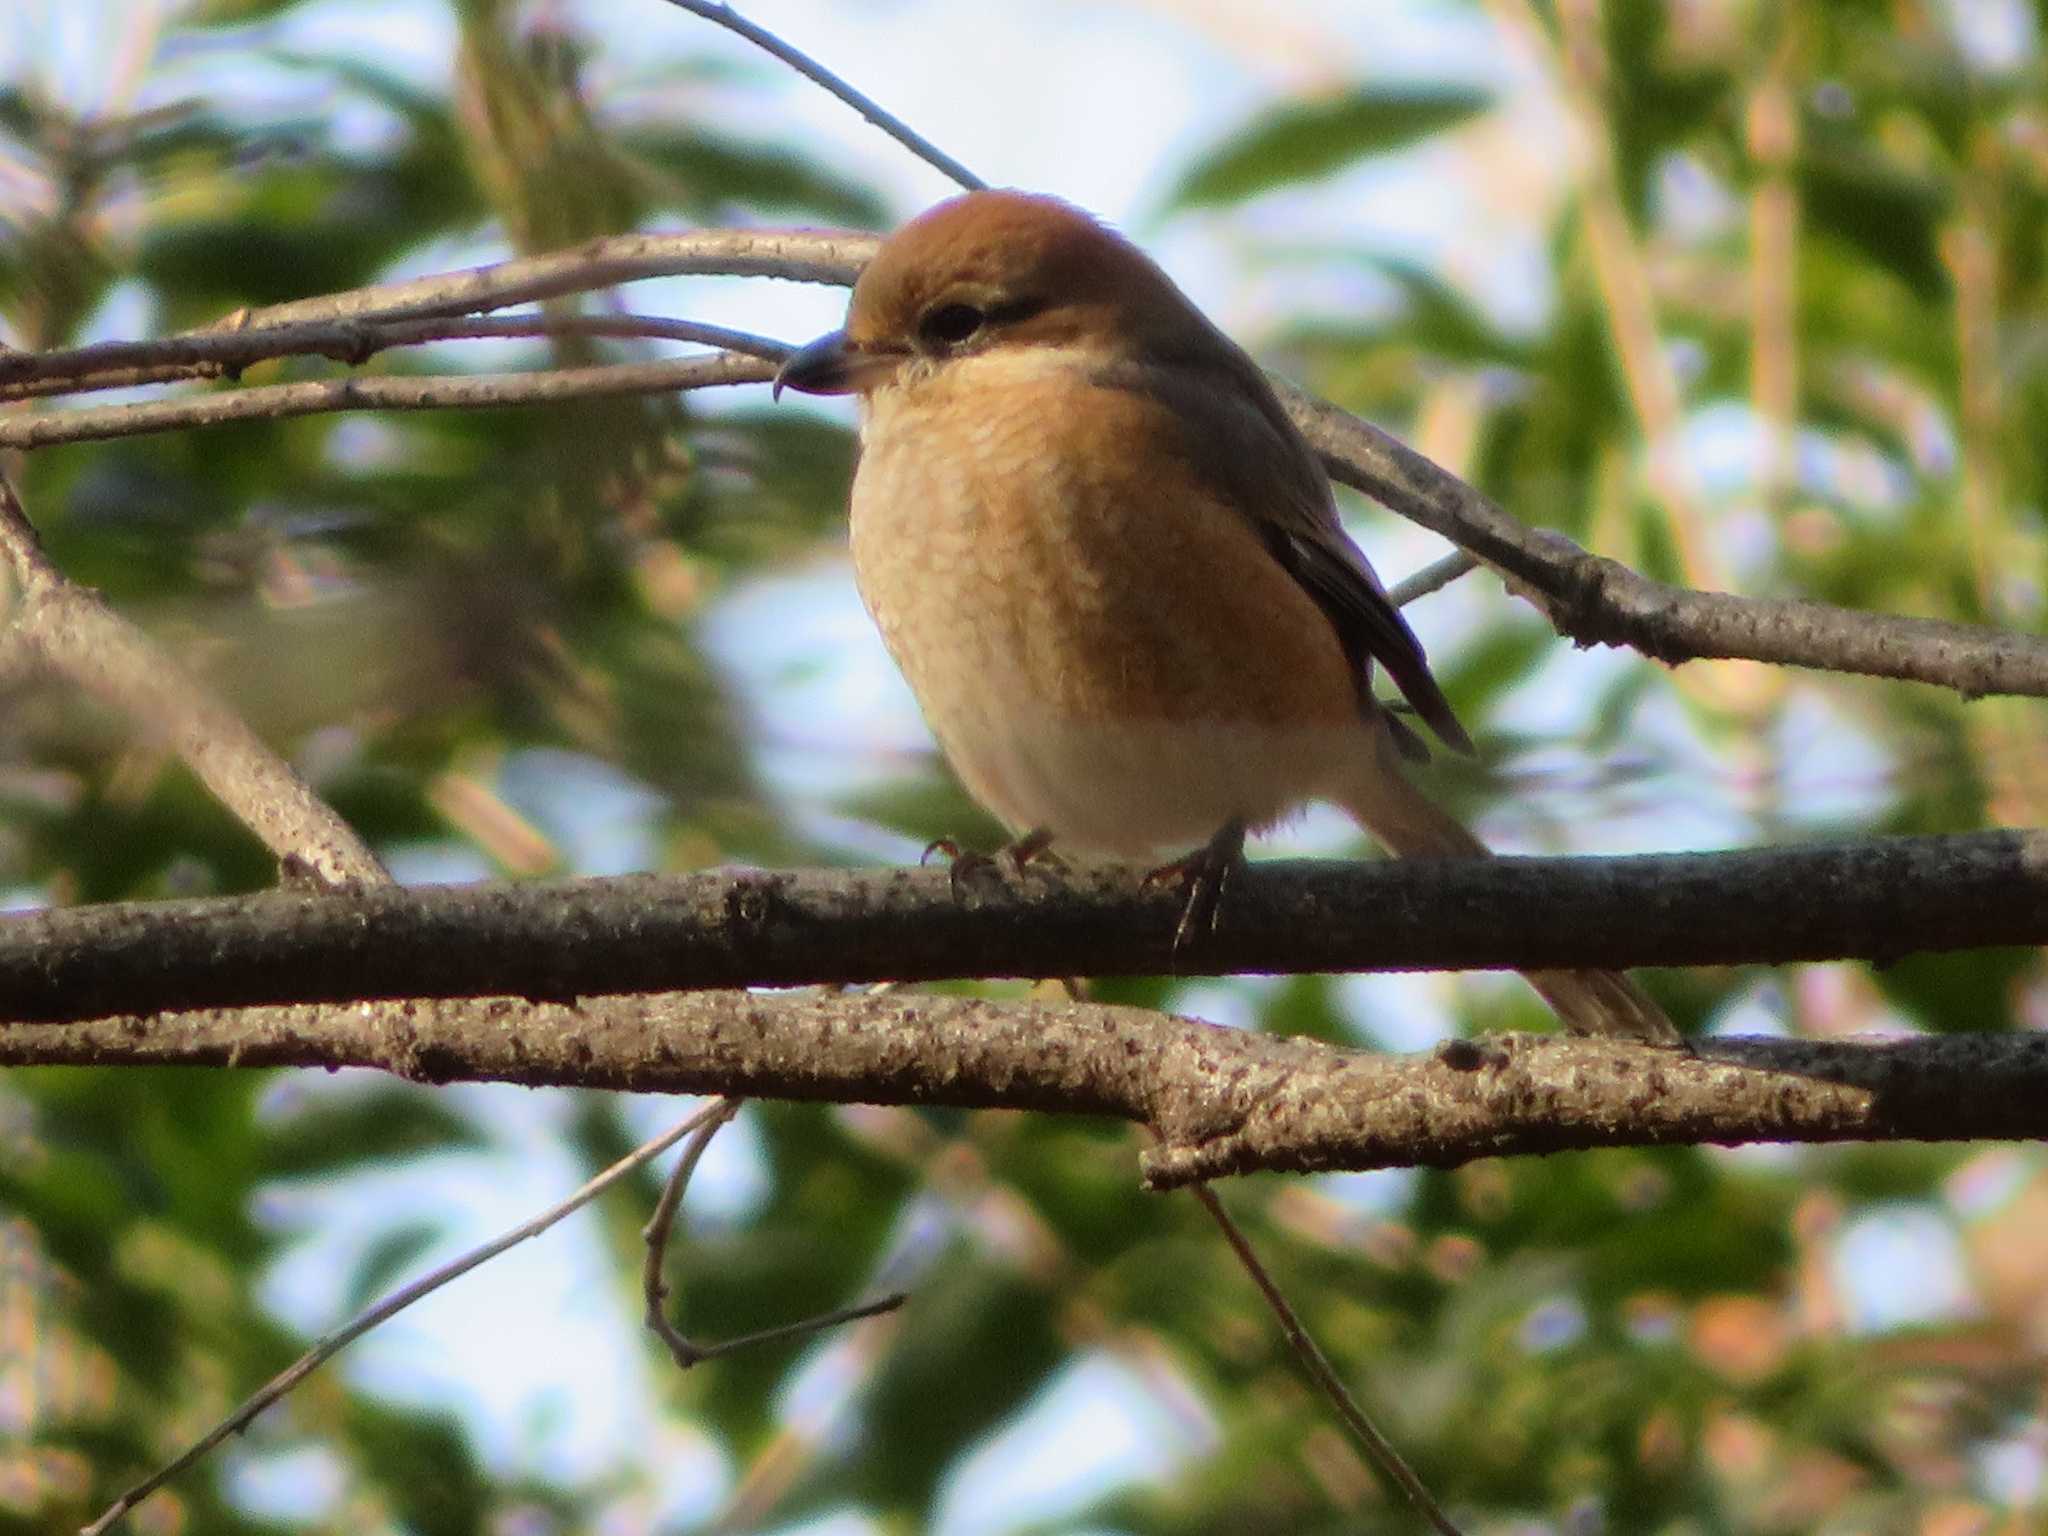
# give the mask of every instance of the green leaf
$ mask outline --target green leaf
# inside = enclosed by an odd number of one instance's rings
[[[836,798],[834,808],[920,841],[947,838],[965,850],[988,853],[1000,849],[1010,838],[1006,830],[976,805],[942,764],[932,763],[930,772],[904,776]]]
[[[236,26],[273,19],[303,4],[305,0],[202,0],[180,19],[185,26]]]
[[[854,1473],[856,1485],[880,1506],[924,1515],[948,1468],[988,1430],[1021,1408],[1067,1355],[1053,1309],[1058,1293],[999,1267],[970,1261],[960,1253],[922,1280],[904,1313],[902,1329],[871,1381],[864,1407],[867,1433]]]
[[[382,1488],[401,1527],[422,1536],[482,1536],[493,1494],[460,1422],[450,1413],[432,1410],[415,1412],[381,1406],[357,1397],[348,1403],[344,1419],[346,1435],[361,1473]]]
[[[1520,363],[1527,360],[1527,349],[1508,339],[1476,305],[1434,270],[1400,258],[1377,256],[1369,258],[1370,266],[1397,285],[1404,295],[1403,313],[1394,330],[1437,356],[1474,364]]]
[[[696,216],[709,216],[733,204],[824,218],[840,224],[873,229],[886,223],[886,207],[871,191],[834,174],[814,160],[774,148],[711,135],[695,124],[687,128],[659,128],[619,134],[618,145],[664,175],[667,195],[657,200]]]
[[[430,1221],[411,1221],[381,1234],[369,1245],[353,1267],[346,1290],[343,1308],[345,1313],[352,1314],[365,1308],[416,1267],[423,1256],[442,1236],[441,1227]]]
[[[456,1112],[443,1096],[406,1085],[394,1085],[317,1100],[275,1127],[270,1142],[269,1173],[284,1177],[326,1176],[361,1165],[442,1151],[483,1147],[487,1141],[466,1117]]]
[[[1321,177],[1361,159],[1400,149],[1478,115],[1492,103],[1491,94],[1476,87],[1444,84],[1375,85],[1324,101],[1288,104],[1240,130],[1195,162],[1166,201],[1169,210],[1236,203],[1288,183]]]
[[[1937,954],[1913,954],[1874,971],[1883,991],[1931,1031],[1942,1034],[1991,1032],[2013,1028],[2022,977],[2031,971],[2037,952],[2030,949],[1999,948]]]
[[[1935,299],[1946,290],[1948,280],[1938,249],[1939,232],[1952,200],[1945,186],[1908,172],[1871,153],[1859,142],[1818,144],[1804,156],[1797,170],[1801,200],[1815,228],[1845,242],[1902,280],[1922,299]]]

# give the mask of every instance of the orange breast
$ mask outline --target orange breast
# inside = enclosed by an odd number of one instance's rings
[[[986,673],[992,686],[1022,689],[1041,707],[1075,718],[1219,722],[1266,727],[1331,726],[1358,719],[1353,677],[1326,617],[1265,549],[1248,515],[1224,504],[1182,453],[1162,407],[1133,392],[1095,387],[1070,367],[1024,371],[971,388],[957,365],[950,376],[877,404],[866,438],[854,504],[854,554],[862,591],[919,697],[959,690],[942,676],[964,670]]]

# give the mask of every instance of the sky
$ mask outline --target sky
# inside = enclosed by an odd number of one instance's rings
[[[1507,328],[1534,326],[1548,306],[1546,234],[1571,173],[1572,152],[1559,107],[1484,7],[1428,0],[1156,0],[1018,5],[1000,0],[752,0],[745,13],[820,59],[993,182],[1059,192],[1139,238],[1224,328],[1251,342],[1304,311],[1355,312],[1388,296],[1329,250],[1363,246],[1437,267]],[[344,1369],[401,1399],[454,1406],[494,1465],[577,1479],[598,1477],[654,1410],[648,1363],[581,1216],[445,1291],[355,1348]],[[801,814],[890,858],[912,850],[832,823],[824,803],[848,781],[821,761],[886,764],[928,745],[912,701],[884,657],[837,560],[742,587],[714,615],[707,638],[762,726],[765,769]],[[425,1215],[445,1224],[430,1260],[487,1238],[568,1191],[578,1174],[562,1144],[563,1099],[514,1089],[458,1088],[451,1096],[491,1128],[495,1146],[386,1176],[274,1191],[261,1216],[295,1241],[266,1288],[276,1313],[310,1332],[338,1320],[341,1276],[394,1222]],[[655,0],[559,0],[599,41],[589,78],[604,100],[679,89],[884,191],[906,216],[952,188],[844,108],[728,36]],[[1084,1355],[1035,1407],[965,1464],[942,1503],[941,1536],[991,1536],[1202,1451],[1202,1437],[1123,1361]],[[1221,214],[1164,218],[1164,195],[1189,159],[1282,98],[1343,84],[1414,77],[1478,81],[1500,92],[1500,109],[1440,144]],[[6,0],[27,22],[0,29],[0,80],[34,69],[75,100],[102,100],[119,88],[122,40],[140,39],[157,7],[148,0]],[[1925,1211],[1878,1212],[1847,1237],[1842,1278],[1868,1327],[1942,1314],[1963,1297],[1953,1236]],[[273,38],[279,48],[357,49],[428,84],[447,78],[452,36],[443,6],[404,0],[316,0],[293,11]],[[1598,824],[1605,848],[1710,847],[1741,839],[1744,821],[1680,718],[1645,712],[1671,773],[1698,775],[1699,790]],[[801,340],[839,323],[843,293],[786,284],[677,279],[640,290],[645,308]],[[1795,709],[1784,729],[1832,752],[1796,751],[1817,821],[1859,814],[1878,772],[1843,721]],[[1632,659],[1560,646],[1501,718],[1502,727],[1568,734],[1602,679]],[[316,1455],[273,1452],[260,1437],[233,1452],[237,1488],[256,1507],[303,1513],[334,1483]],[[684,1423],[658,1429],[670,1476],[656,1519],[708,1515],[735,1472]],[[731,1220],[760,1190],[762,1165],[744,1120],[721,1135],[693,1189],[691,1221]],[[1441,1027],[1444,977],[1348,980],[1347,996],[1414,1031],[1397,1045],[1427,1046]],[[572,834],[588,871],[633,867],[645,856],[630,786],[613,786]],[[226,53],[183,61],[190,85],[228,102],[308,90],[304,76]],[[1455,647],[1500,598],[1472,580],[1418,606],[1412,617],[1432,648]],[[1433,537],[1383,514],[1360,526],[1367,549],[1391,580],[1443,552]],[[1724,457],[1740,489],[1744,426],[1702,421],[1690,443],[1711,483]],[[1334,851],[1351,839],[1342,818],[1310,816],[1283,846]],[[1206,986],[1183,999],[1189,1009],[1229,1022],[1245,1012],[1242,992]],[[1328,1189],[1363,1209],[1399,1198],[1399,1181],[1333,1181]],[[272,1113],[352,1085],[286,1079],[273,1092]],[[820,1345],[806,1391],[829,1406],[838,1343]],[[690,1107],[653,1099],[634,1103],[634,1122],[650,1135]],[[490,251],[423,251],[411,271],[488,260]],[[416,874],[467,873],[441,851],[417,855]],[[101,328],[133,331],[148,318],[116,305]],[[342,137],[378,128],[337,114],[326,127]],[[850,1515],[814,1528],[820,1536],[859,1536]],[[1553,824],[1584,828],[1563,800]],[[563,763],[524,767],[549,779]]]

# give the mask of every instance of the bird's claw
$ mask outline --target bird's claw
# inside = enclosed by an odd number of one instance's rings
[[[1001,883],[1004,865],[1020,876],[1033,866],[1042,866],[1057,870],[1064,869],[1064,863],[1051,849],[1053,834],[1043,829],[1035,829],[991,855],[965,849],[951,837],[936,838],[926,846],[920,858],[920,865],[927,865],[935,854],[943,854],[950,862],[949,876],[952,893],[956,900],[964,898],[968,881],[991,879]]]
[[[1148,872],[1142,882],[1148,887],[1175,882],[1184,894],[1183,908],[1172,939],[1171,954],[1175,968],[1197,935],[1208,936],[1219,930],[1222,907],[1232,877],[1244,863],[1243,850],[1246,832],[1243,822],[1233,820],[1220,829],[1208,843],[1183,859]]]
[[[952,896],[957,901],[964,899],[970,882],[977,880],[994,880],[1000,883],[1000,871],[995,857],[962,847],[948,836],[931,840],[920,855],[920,866],[928,865],[934,854],[943,854],[949,861],[949,883]]]
[[[1021,875],[1034,867],[1061,873],[1067,868],[1066,862],[1052,848],[1054,834],[1043,828],[1037,828],[1023,835],[1003,849],[1000,856],[1008,861],[1014,873]]]

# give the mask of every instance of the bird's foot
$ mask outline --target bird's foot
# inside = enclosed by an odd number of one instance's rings
[[[1175,882],[1181,888],[1185,902],[1174,934],[1171,953],[1176,965],[1195,936],[1214,933],[1218,928],[1223,901],[1232,877],[1244,864],[1245,823],[1235,818],[1224,825],[1206,844],[1185,858],[1153,870],[1144,877],[1146,887]]]
[[[1005,863],[1013,874],[1023,875],[1031,866],[1044,866],[1055,870],[1064,869],[1064,863],[1051,849],[1054,834],[1042,828],[1033,830],[992,855],[966,849],[951,838],[941,837],[928,844],[921,855],[920,865],[928,864],[935,854],[943,854],[950,862],[949,875],[952,893],[956,900],[962,898],[970,881],[991,879],[1001,882]]]
[[[928,865],[935,855],[943,855],[949,862],[949,881],[952,897],[957,901],[964,899],[972,882],[980,880],[992,880],[1000,883],[1000,869],[996,857],[973,850],[965,849],[951,837],[941,837],[930,841],[920,856],[920,866]]]
[[[1007,860],[1013,872],[1021,876],[1034,868],[1053,873],[1064,873],[1067,868],[1066,861],[1052,849],[1055,834],[1044,828],[1036,828],[1017,839],[1000,851],[998,857]]]

